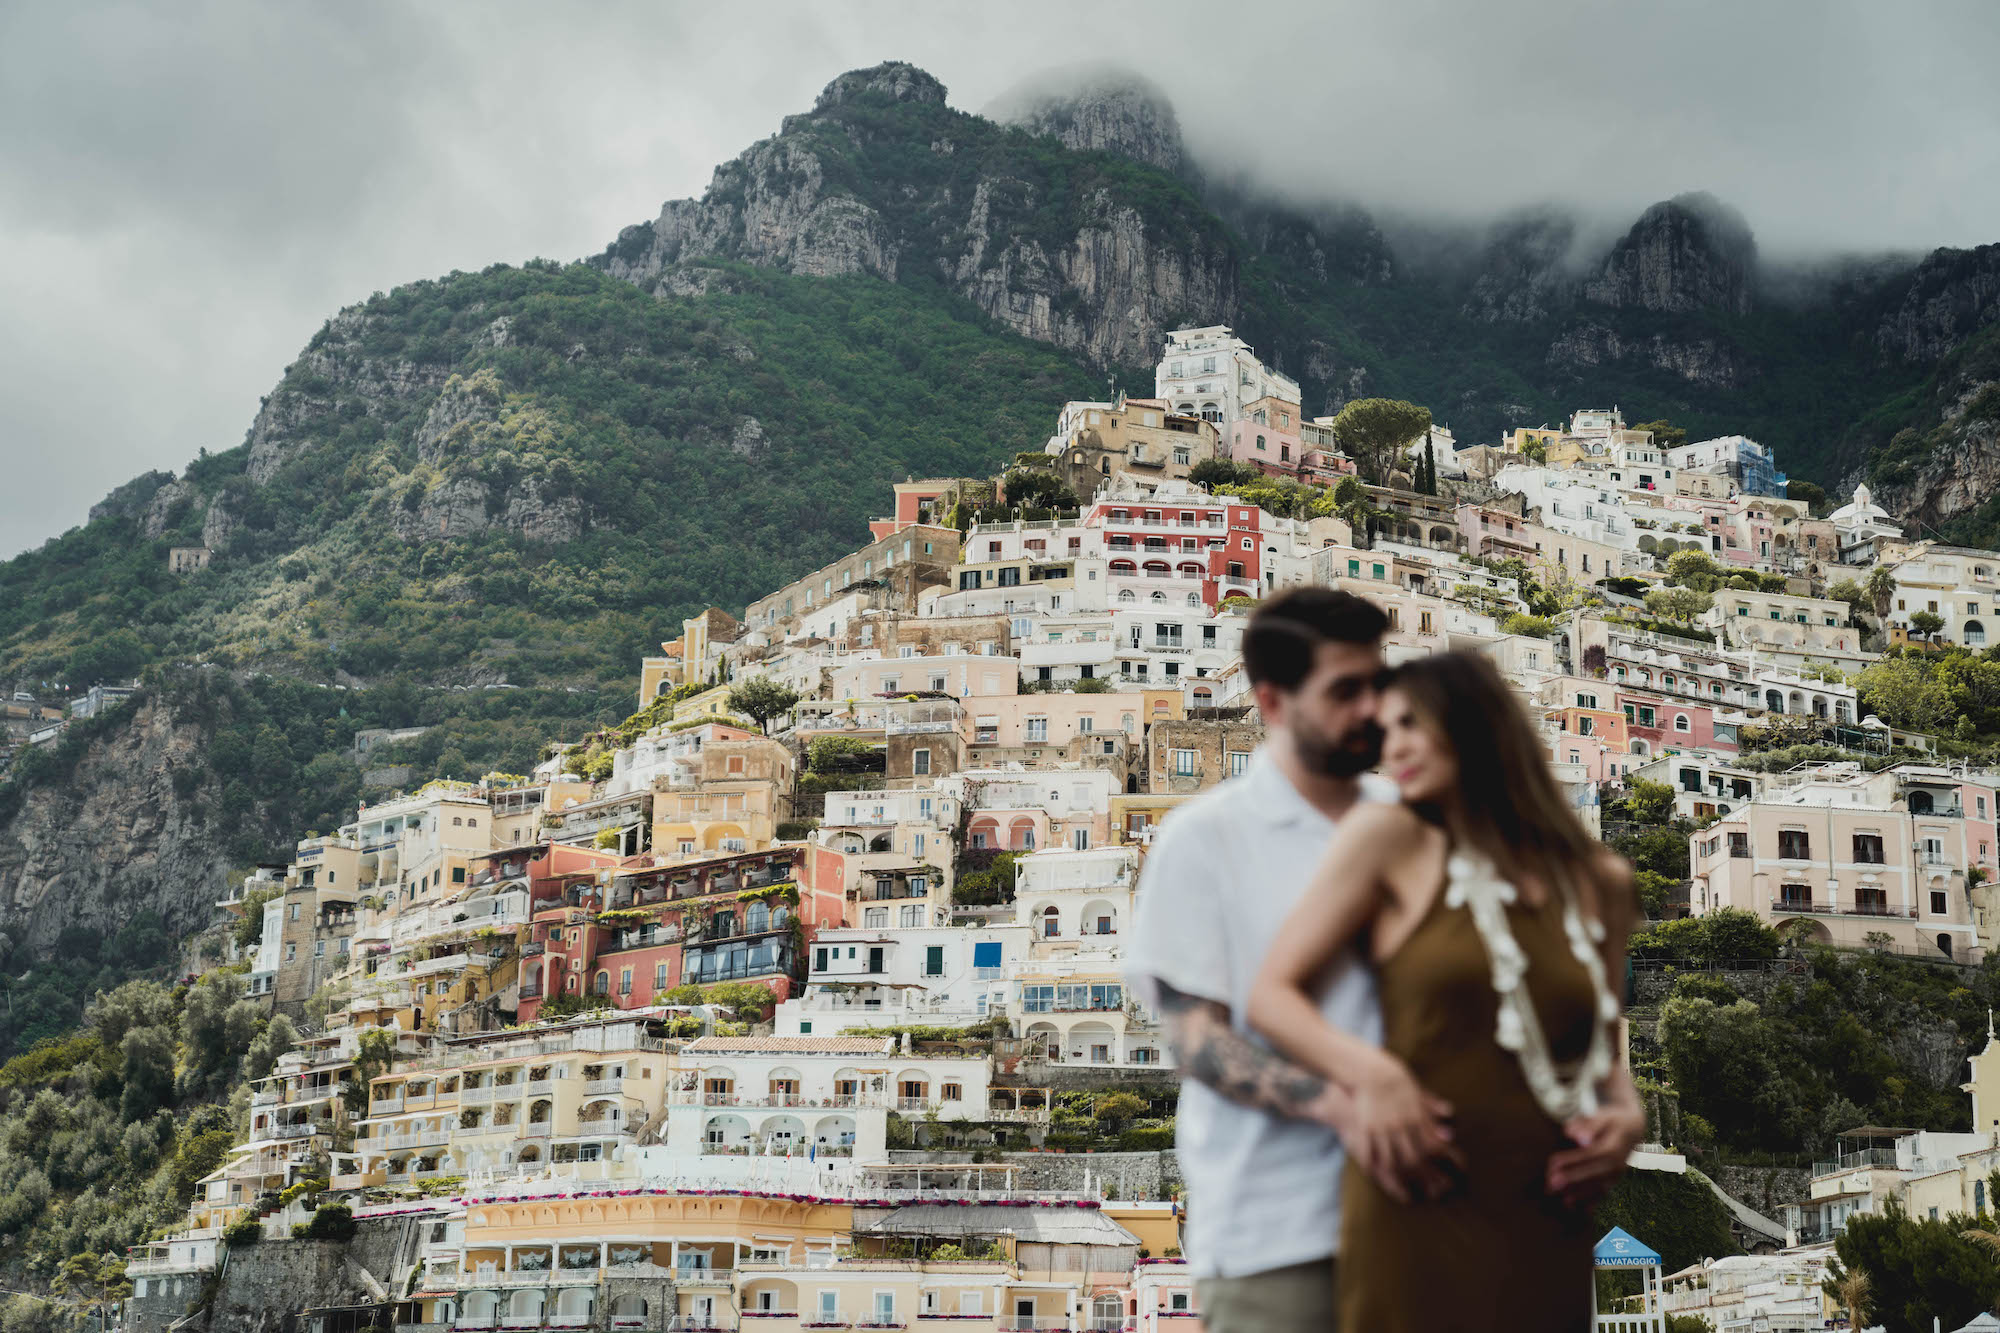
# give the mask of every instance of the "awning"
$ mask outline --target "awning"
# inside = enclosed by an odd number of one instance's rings
[[[1620,1228],[1614,1227],[1597,1243],[1593,1254],[1596,1267],[1630,1267],[1659,1266],[1662,1261],[1659,1254]]]

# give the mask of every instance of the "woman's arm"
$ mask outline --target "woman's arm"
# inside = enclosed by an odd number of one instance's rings
[[[1342,820],[1311,886],[1285,923],[1251,990],[1247,1022],[1282,1052],[1353,1095],[1343,1139],[1356,1160],[1391,1197],[1406,1201],[1410,1185],[1433,1197],[1449,1184],[1439,1165],[1455,1156],[1444,1121],[1451,1107],[1423,1091],[1400,1060],[1360,1037],[1337,1029],[1323,1018],[1310,990],[1336,956],[1379,919],[1390,898],[1388,871],[1420,839],[1422,826],[1412,813],[1394,805],[1363,805]]]

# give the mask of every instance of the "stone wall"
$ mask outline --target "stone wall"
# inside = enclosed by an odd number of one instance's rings
[[[410,1270],[419,1260],[433,1216],[420,1214],[358,1221],[356,1236],[349,1242],[269,1240],[229,1251],[206,1325],[206,1333],[295,1333],[303,1327],[302,1313],[309,1309],[382,1304],[383,1310],[373,1321],[387,1328],[391,1322],[388,1304],[403,1292]],[[183,1314],[187,1298],[182,1298],[167,1323]],[[165,1324],[143,1326],[143,1333],[157,1333]]]
[[[1804,1168],[1766,1167],[1704,1164],[1700,1169],[1726,1194],[1768,1218],[1783,1224],[1783,1208],[1789,1204],[1803,1204],[1809,1201],[1811,1172]]]

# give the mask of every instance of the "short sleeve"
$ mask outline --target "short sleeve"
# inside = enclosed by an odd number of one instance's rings
[[[1226,911],[1222,900],[1224,879],[1217,871],[1219,851],[1205,835],[1204,823],[1188,809],[1167,817],[1145,862],[1136,897],[1133,932],[1126,955],[1127,982],[1144,1005],[1158,1012],[1161,982],[1186,995],[1230,1005],[1232,997]]]

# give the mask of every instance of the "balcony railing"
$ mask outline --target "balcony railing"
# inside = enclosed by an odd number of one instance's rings
[[[587,1081],[584,1087],[584,1095],[591,1096],[618,1094],[622,1091],[624,1080],[621,1076]]]
[[[1897,1166],[1897,1151],[1893,1148],[1871,1148],[1843,1154],[1833,1159],[1815,1161],[1812,1172],[1815,1177],[1830,1175],[1854,1169],[1881,1167],[1892,1168]]]
[[[519,1137],[530,1138],[547,1138],[552,1137],[553,1127],[550,1122],[541,1122],[519,1126]]]
[[[1850,903],[1846,905],[1830,902],[1816,902],[1811,899],[1778,898],[1771,901],[1771,910],[1775,913],[1828,916],[1857,916],[1890,919],[1906,919],[1918,917],[1918,909],[1873,903]]]

